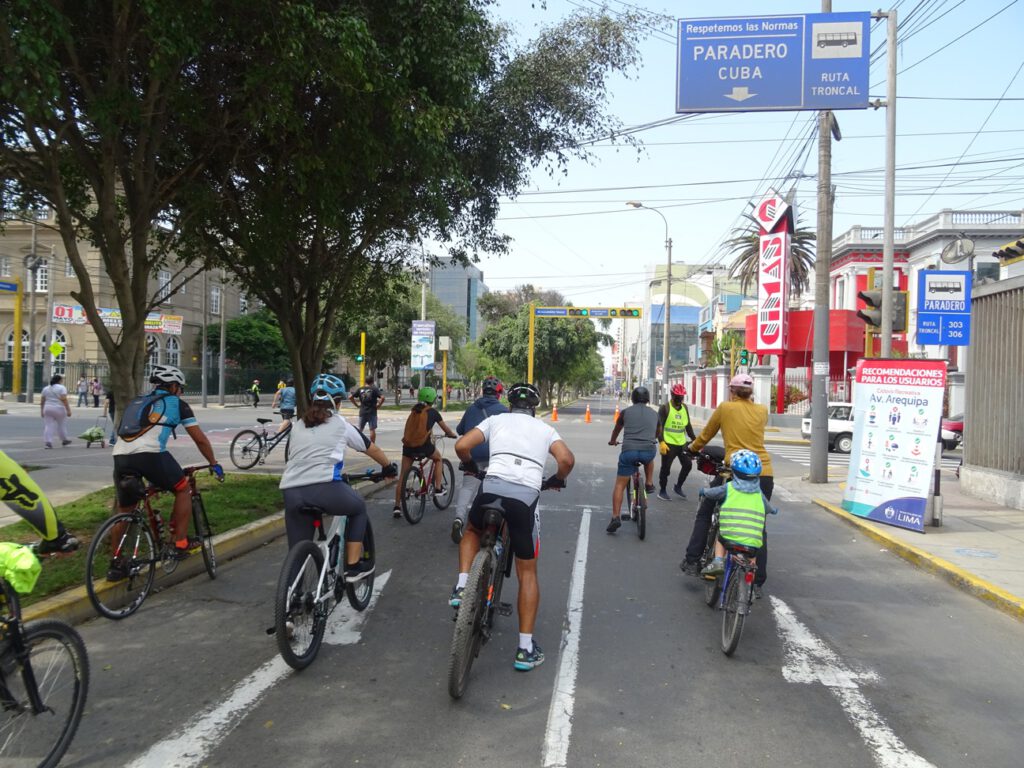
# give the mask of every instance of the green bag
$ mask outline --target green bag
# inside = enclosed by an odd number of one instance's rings
[[[83,433],[79,435],[79,438],[91,442],[99,442],[105,440],[105,434],[103,429],[98,426],[93,426],[93,427],[86,429]]]
[[[40,562],[30,548],[19,544],[6,542],[0,544],[0,576],[5,580],[18,592],[22,594],[27,594],[31,592],[35,585],[41,572]]]

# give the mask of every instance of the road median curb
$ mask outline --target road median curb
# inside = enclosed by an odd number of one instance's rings
[[[870,522],[857,517],[830,502],[815,498],[811,502],[846,522],[874,540],[885,545],[888,550],[918,567],[942,578],[954,586],[1018,620],[1024,621],[1024,599],[973,574],[948,561],[891,536]]]
[[[284,512],[282,511],[224,533],[214,536],[214,548],[219,565],[262,547],[285,533]],[[97,616],[83,584],[63,591],[23,609],[23,620],[28,621],[50,618],[60,619],[75,625]],[[154,593],[206,572],[202,557],[196,554],[181,562],[172,574],[163,574],[159,566],[153,588]],[[356,490],[365,498],[373,496],[392,486],[395,481],[389,480]]]

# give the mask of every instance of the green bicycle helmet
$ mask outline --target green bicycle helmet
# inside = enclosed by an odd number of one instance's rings
[[[422,387],[418,390],[417,397],[417,401],[424,404],[433,405],[437,398],[437,393],[435,388],[431,387]]]

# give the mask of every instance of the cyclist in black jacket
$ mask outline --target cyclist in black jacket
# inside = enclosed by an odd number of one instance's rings
[[[479,489],[481,481],[476,473],[486,471],[489,455],[489,448],[486,442],[472,449],[472,465],[465,465],[468,470],[464,473],[456,502],[455,515],[451,530],[451,537],[454,543],[460,543],[469,508]],[[498,400],[503,385],[495,378],[489,377],[482,382],[482,395],[465,412],[456,429],[457,435],[464,435],[490,416],[508,412],[508,408]]]

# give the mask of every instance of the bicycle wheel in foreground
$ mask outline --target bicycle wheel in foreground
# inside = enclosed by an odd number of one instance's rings
[[[423,474],[417,466],[410,466],[400,478],[401,496],[401,505],[403,513],[409,523],[414,525],[422,521],[426,503],[426,494],[423,484]]]
[[[634,506],[633,516],[637,527],[637,534],[640,540],[644,540],[646,533],[647,497],[646,490],[643,485],[638,485],[636,491],[636,502]]]
[[[58,764],[70,745],[82,716],[88,691],[89,675],[88,659],[83,641],[74,629],[60,621],[47,619],[30,623],[25,628],[24,637],[29,653],[29,667],[45,711],[35,714],[30,703],[23,670],[13,657],[13,650],[9,647],[0,656],[0,763],[6,766],[37,766],[49,768]]]
[[[368,607],[373,591],[374,575],[372,574],[353,584],[346,584],[346,591],[349,603],[356,611],[363,611]],[[368,519],[367,526],[363,539],[363,560],[371,563],[375,562],[375,553],[372,527]]]
[[[239,432],[231,442],[229,454],[232,461],[237,468],[244,470],[253,467],[260,460],[262,445],[262,439],[256,431],[247,429]]]
[[[320,570],[323,565],[323,552],[311,541],[303,541],[296,544],[289,552],[282,567],[277,586],[275,602],[275,632],[278,648],[284,660],[294,669],[301,670],[309,666],[315,658],[322,641],[326,624],[326,601],[316,604],[315,599]]]
[[[441,495],[434,495],[433,499],[435,506],[439,509],[443,510],[448,508],[454,496],[455,490],[455,475],[452,463],[447,459],[443,459],[441,467],[442,471],[442,480],[444,491]]]
[[[717,577],[710,579],[702,577],[704,580],[704,597],[706,604],[710,607],[715,607],[718,601],[720,595],[721,577]],[[701,569],[710,562],[713,557],[714,549],[714,544],[717,538],[718,528],[716,520],[715,519],[709,529],[708,537],[704,552],[699,562]]]
[[[743,572],[738,568],[733,568],[728,578],[724,603],[721,642],[722,650],[727,656],[731,656],[738,647],[745,617],[741,608],[741,586],[744,576]]]
[[[215,579],[217,574],[217,565],[213,541],[213,535],[203,501],[198,493],[192,497],[192,509],[195,534],[201,540],[202,554],[205,567],[210,579]]]
[[[448,667],[448,688],[450,696],[457,699],[462,697],[465,691],[472,662],[478,654],[483,639],[482,632],[482,623],[485,606],[485,599],[493,566],[491,551],[484,549],[477,553],[472,564],[462,600],[456,619]]]
[[[100,615],[113,619],[121,619],[131,615],[142,605],[153,586],[156,562],[156,551],[149,527],[138,513],[116,514],[102,524],[90,544],[87,555],[85,584],[90,601]]]

